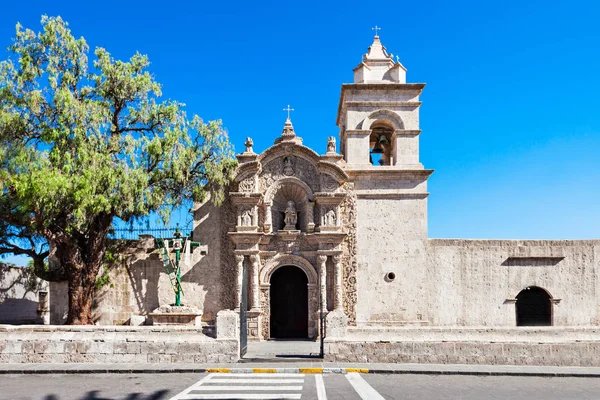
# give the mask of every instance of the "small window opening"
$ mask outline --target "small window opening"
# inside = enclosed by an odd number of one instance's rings
[[[527,287],[518,294],[516,300],[516,308],[517,326],[552,326],[552,307],[550,295],[543,288],[533,286],[531,287]]]

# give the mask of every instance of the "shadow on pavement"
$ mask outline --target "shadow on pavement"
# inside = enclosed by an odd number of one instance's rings
[[[127,395],[122,399],[127,400],[161,400],[166,398],[170,390],[162,389],[164,390],[159,390],[151,394],[135,393],[131,393]],[[79,398],[79,400],[118,400],[114,397],[103,397],[99,396],[100,391],[94,390],[89,392],[83,397]],[[43,400],[61,400],[57,395],[52,394],[45,396]]]

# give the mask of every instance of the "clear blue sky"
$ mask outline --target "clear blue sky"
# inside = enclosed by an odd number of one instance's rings
[[[296,110],[292,115],[294,126],[306,145],[324,153],[327,136],[339,134],[335,122],[341,84],[352,82],[352,71],[373,40],[371,26],[381,26],[380,37],[389,52],[396,53],[407,70],[408,82],[426,82],[421,110],[421,161],[435,172],[429,180],[429,237],[488,238],[600,238],[600,77],[600,29],[598,23],[600,7],[595,1],[411,2],[387,1],[208,2],[34,1],[4,3],[0,15],[0,49],[10,44],[16,22],[39,31],[41,14],[60,15],[67,20],[76,36],[84,36],[91,47],[104,46],[117,58],[127,58],[136,51],[150,55],[151,70],[163,85],[163,95],[186,103],[188,112],[200,114],[204,119],[222,119],[239,152],[246,136],[254,138],[256,152],[266,149],[281,132],[288,102]]]

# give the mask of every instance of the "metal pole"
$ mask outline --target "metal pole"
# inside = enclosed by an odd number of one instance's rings
[[[319,307],[320,313],[319,317],[320,329],[320,357],[324,357],[324,332],[323,309],[323,300],[322,295],[323,297],[321,282],[321,276],[322,272],[321,269],[321,265],[319,268],[318,280],[319,280],[318,288],[319,292]]]
[[[177,248],[175,252],[176,258],[177,278],[177,282],[181,282],[180,263],[180,256],[181,250]],[[181,294],[179,288],[179,286],[176,286],[176,294],[175,305],[177,306],[181,306]]]

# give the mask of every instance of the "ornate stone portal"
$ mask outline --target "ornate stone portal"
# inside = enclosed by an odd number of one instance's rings
[[[271,276],[279,267],[292,266],[300,269],[307,275],[308,321],[308,338],[316,339],[319,335],[319,314],[322,309],[324,316],[330,311],[339,310],[354,319],[355,288],[343,284],[349,282],[355,283],[355,270],[350,261],[355,241],[346,227],[352,224],[354,216],[352,193],[348,185],[348,176],[341,167],[342,159],[335,151],[335,140],[328,138],[327,155],[320,156],[310,149],[302,145],[302,139],[296,136],[290,119],[287,118],[281,137],[275,141],[275,145],[259,155],[253,152],[251,138],[246,139],[246,151],[238,156],[240,165],[237,171],[233,191],[228,195],[237,218],[234,230],[229,230],[228,235],[233,244],[235,268],[229,270],[236,274],[232,279],[235,283],[235,304],[238,311],[241,299],[244,268],[248,274],[248,327],[249,339],[259,340],[271,338],[270,319],[272,302],[279,299],[271,299]]]

